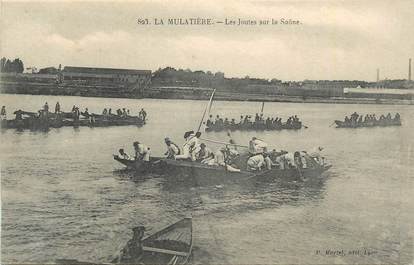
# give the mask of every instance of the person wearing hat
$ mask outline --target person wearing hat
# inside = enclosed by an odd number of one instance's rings
[[[213,152],[203,143],[201,143],[199,151],[196,154],[196,160],[202,162],[200,163],[205,163],[209,160],[213,158],[214,158]]]
[[[135,152],[135,160],[142,160],[146,162],[149,162],[150,160],[150,148],[149,148],[143,144],[138,141],[137,141],[133,143],[133,145]]]
[[[182,151],[183,151],[180,155],[176,155],[175,159],[179,160],[180,159],[184,160],[190,158],[190,150],[189,141],[195,136],[194,131],[188,131],[184,133],[184,135],[185,143],[183,144]]]
[[[189,158],[193,161],[197,160],[196,159],[196,154],[199,150],[200,146],[199,141],[199,137],[201,136],[201,132],[194,133],[194,131],[189,131],[184,134],[184,137],[186,141],[183,146],[182,151],[183,149],[183,154],[178,155],[177,154],[176,159],[189,159]]]
[[[178,146],[174,143],[167,137],[165,138],[165,142],[167,146],[167,150],[165,154],[167,159],[175,159],[176,156],[180,154],[180,150]]]

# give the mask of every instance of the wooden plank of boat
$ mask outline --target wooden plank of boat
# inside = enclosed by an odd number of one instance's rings
[[[145,251],[160,253],[172,255],[183,256],[188,256],[188,253],[186,252],[182,252],[176,251],[165,249],[150,247],[143,246],[142,250],[143,249]]]

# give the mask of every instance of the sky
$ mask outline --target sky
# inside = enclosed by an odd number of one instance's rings
[[[156,70],[161,67],[171,66],[176,68],[217,72],[224,72],[227,77],[244,77],[275,78],[283,80],[376,80],[376,69],[380,68],[380,79],[406,79],[408,74],[408,58],[414,58],[414,0],[408,0],[355,0],[339,1],[295,0],[291,1],[269,0],[247,1],[218,1],[214,0],[194,1],[158,1],[97,1],[93,2],[67,1],[32,1],[28,2],[0,0],[0,56],[22,59],[26,67],[34,66],[38,68],[62,65]],[[301,24],[295,25],[234,26],[219,24],[208,26],[191,26],[153,25],[154,18],[163,19],[165,24],[168,18],[209,18],[215,21],[246,19],[254,20],[283,19],[299,20]],[[152,25],[139,25],[136,20],[149,18]]]

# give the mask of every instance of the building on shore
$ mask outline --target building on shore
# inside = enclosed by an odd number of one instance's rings
[[[345,97],[352,98],[365,98],[388,99],[397,99],[414,100],[414,90],[410,89],[383,88],[371,87],[367,88],[355,87],[353,88],[344,88],[344,93]]]
[[[142,91],[150,86],[151,82],[151,70],[138,70],[126,69],[104,68],[81,67],[65,66],[61,73],[62,73],[63,81],[65,83],[76,83],[86,85],[102,84],[128,87],[134,90]]]

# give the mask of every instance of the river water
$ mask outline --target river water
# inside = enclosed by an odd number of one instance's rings
[[[333,166],[322,183],[311,185],[292,182],[246,185],[224,185],[208,187],[196,187],[176,185],[161,178],[130,179],[130,175],[121,171],[122,166],[111,158],[122,147],[132,154],[132,141],[139,140],[150,146],[154,155],[162,155],[165,148],[162,140],[167,136],[181,144],[184,131],[196,128],[207,101],[138,99],[117,99],[74,97],[11,95],[2,94],[0,100],[10,113],[17,109],[36,111],[47,101],[53,110],[55,102],[60,101],[63,111],[69,111],[74,104],[99,113],[105,107],[117,108],[126,107],[136,114],[142,106],[148,112],[148,122],[144,127],[76,128],[69,127],[40,132],[6,130],[1,132],[1,263],[53,263],[56,258],[74,258],[80,260],[109,262],[131,236],[131,227],[145,225],[150,233],[189,214],[193,216],[194,264],[350,264],[408,263],[413,261],[413,183],[414,161],[413,148],[414,110],[413,106],[265,103],[264,114],[286,118],[294,113],[310,128],[297,131],[233,132],[233,139],[244,145],[254,135],[265,140],[274,147],[291,151],[309,149],[319,145],[325,147],[323,154]],[[336,129],[330,126],[333,121],[353,112],[382,114],[400,112],[404,124],[400,127],[347,129]],[[260,110],[261,102],[214,102],[212,113],[236,118],[243,114],[254,114]],[[227,141],[225,133],[207,133],[205,137]],[[329,253],[328,250],[345,252]]]

